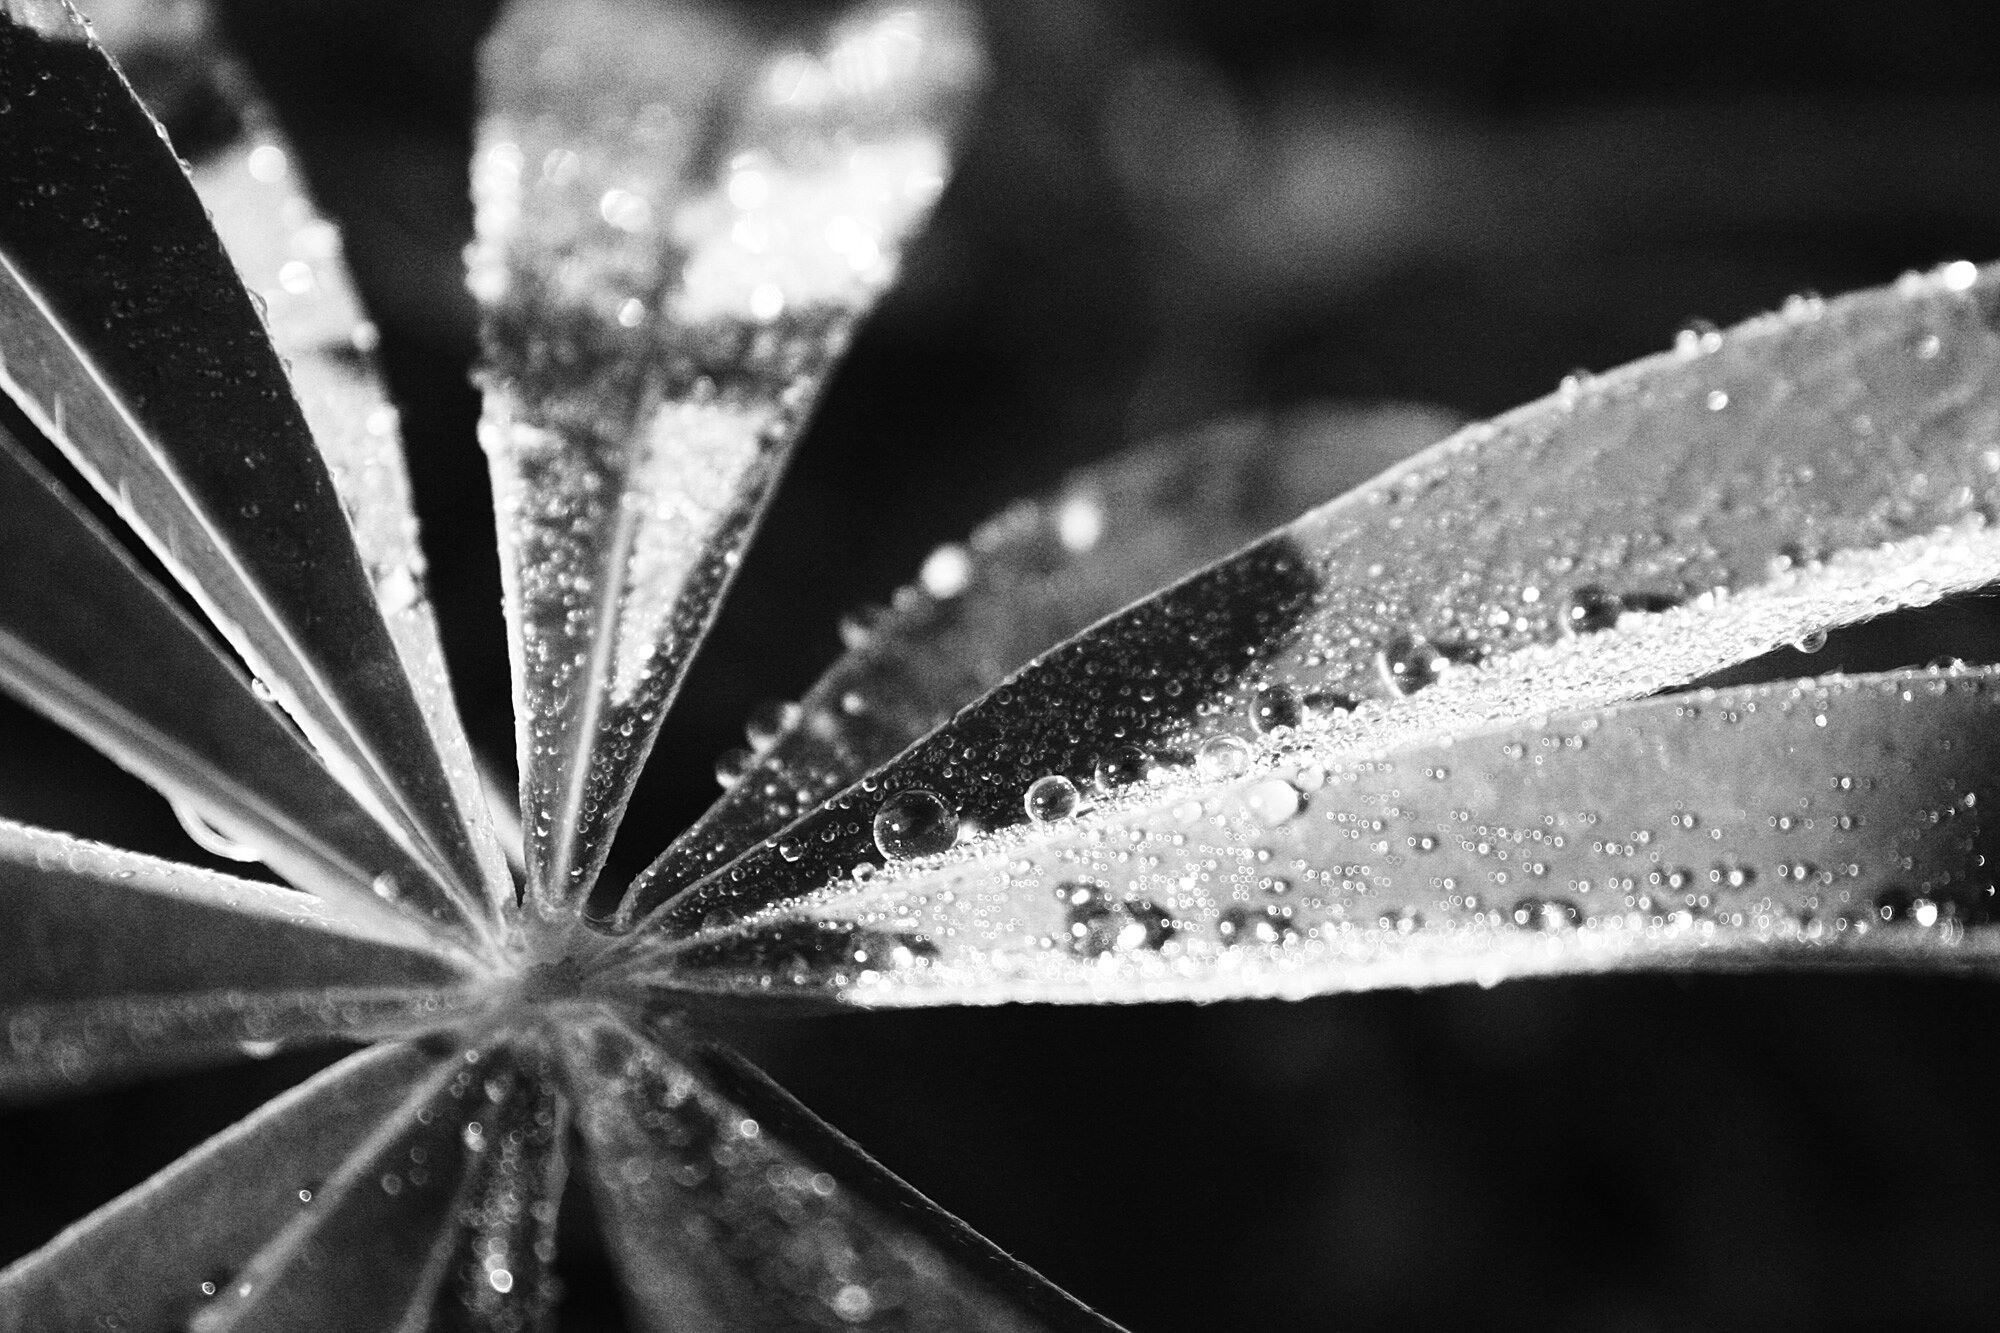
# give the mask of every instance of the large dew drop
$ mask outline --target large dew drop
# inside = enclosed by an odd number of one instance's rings
[[[896,794],[883,803],[873,819],[873,835],[876,846],[884,857],[894,860],[934,855],[950,849],[957,841],[959,826],[958,814],[941,796],[928,790],[912,789]]]

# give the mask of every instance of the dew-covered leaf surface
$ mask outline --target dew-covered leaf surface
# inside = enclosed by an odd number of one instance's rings
[[[251,882],[82,842],[63,835],[0,821],[0,938],[7,941],[7,966],[0,970],[0,1013],[7,1039],[0,1051],[0,1097],[38,1096],[116,1078],[270,1052],[293,1042],[362,1037],[433,1027],[476,1007],[469,987],[476,973],[463,957],[440,949],[415,924],[263,883]]]
[[[257,107],[248,110],[249,134],[196,164],[191,177],[231,261],[259,304],[312,434],[321,452],[434,747],[441,759],[460,817],[469,829],[493,915],[512,906],[512,886],[473,757],[457,713],[426,585],[427,562],[421,549],[397,419],[372,358],[379,334],[362,311],[344,263],[341,233],[302,192],[289,148]]]
[[[935,860],[895,866],[870,881],[682,945],[671,962],[674,985],[827,994],[878,1004],[1279,996],[1626,967],[1862,962],[1986,972],[2000,965],[2000,905],[1985,865],[1997,847],[1980,820],[1996,797],[1989,756],[2000,731],[2000,670],[1910,672],[1695,692],[1365,753],[1328,751],[1306,737],[1249,767],[1247,747],[1211,747],[1197,767],[1094,815],[992,835]]]
[[[607,1015],[580,1023],[567,1044],[591,1178],[640,1327],[651,1332],[704,1328],[752,1333],[865,1326],[911,1330],[1105,1330],[1111,1327],[911,1190],[727,1050],[672,1031],[649,1034]]]
[[[1691,333],[1675,348],[1459,434],[1363,487],[1048,654],[894,761],[654,913],[651,928],[683,936],[898,860],[943,851],[965,836],[1031,823],[1029,787],[1045,778],[1104,795],[1193,764],[1205,744],[1248,746],[1247,764],[1264,767],[1299,734],[1322,756],[1368,755],[1465,731],[1640,697],[1836,626],[1983,585],[2000,576],[2000,544],[1986,518],[2000,492],[2000,338],[1989,320],[2000,278],[1957,263],[1929,276],[1830,302],[1800,302],[1729,332]]]
[[[295,1220],[331,1203],[326,1193],[344,1161],[404,1107],[415,1088],[430,1086],[458,1057],[449,1049],[392,1042],[354,1055],[281,1096],[136,1188],[74,1225],[50,1244],[0,1274],[0,1329],[7,1333],[67,1333],[79,1329],[181,1329],[222,1294],[257,1252]]]
[[[952,134],[981,70],[967,15],[946,3],[857,12],[811,44],[739,30],[717,12],[613,0],[581,4],[520,0],[504,12],[486,50],[488,77],[474,178],[478,232],[470,283],[485,312],[486,412],[480,432],[492,464],[514,675],[530,891],[547,912],[587,892],[658,727],[822,384],[857,324],[894,275],[903,248],[945,183]]]
[[[394,1110],[378,1120],[316,1191],[311,1208],[300,1210],[266,1240],[189,1324],[193,1333],[314,1333],[354,1333],[460,1327],[490,1330],[537,1327],[549,1295],[545,1270],[554,1249],[535,1254],[533,1239],[552,1217],[553,1192],[561,1189],[561,1097],[546,1085],[532,1052],[466,1047],[433,1066]]]
[[[0,385],[154,549],[353,791],[477,914],[483,869],[351,536],[339,498],[251,299],[237,281],[179,161],[74,13],[54,4],[0,11],[0,84],[10,89],[7,134],[0,138]]]
[[[841,625],[851,649],[798,703],[749,720],[746,747],[717,761],[726,792],[632,887],[621,914],[630,921],[926,735],[1032,658],[1118,610],[1242,546],[1448,434],[1457,421],[1436,410],[1401,408],[1302,411],[1274,419],[1232,421],[1146,446],[1072,476],[1055,495],[1010,505],[960,543],[939,547],[889,606],[849,616]]]
[[[88,741],[171,799],[194,831],[227,855],[258,857],[297,885],[364,914],[389,915],[391,898],[420,918],[446,928],[463,924],[455,899],[380,828],[363,807],[331,777],[282,714],[258,695],[244,672],[162,593],[88,513],[66,496],[46,469],[0,427],[0,685]]]

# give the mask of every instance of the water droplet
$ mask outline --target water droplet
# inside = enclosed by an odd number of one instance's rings
[[[1301,794],[1291,783],[1279,778],[1271,778],[1251,786],[1244,794],[1245,803],[1254,817],[1268,827],[1275,827],[1284,823],[1298,813],[1301,805]]]
[[[258,862],[261,858],[255,849],[228,836],[212,824],[204,814],[191,805],[179,799],[170,798],[170,805],[187,835],[204,850],[220,858],[241,863]]]
[[[1295,691],[1284,685],[1273,685],[1259,690],[1254,697],[1251,712],[1252,722],[1260,733],[1268,733],[1281,728],[1288,729],[1297,727],[1303,719],[1303,710]]]
[[[1573,634],[1593,633],[1613,628],[1625,608],[1624,599],[1596,585],[1584,585],[1571,591],[1565,601],[1560,620],[1562,628]]]
[[[720,755],[715,762],[714,771],[716,780],[722,788],[729,789],[738,783],[755,763],[755,756],[751,750],[743,747],[734,747]]]
[[[1145,780],[1151,765],[1150,757],[1136,746],[1121,746],[1102,758],[1095,766],[1093,775],[1097,786],[1106,791]]]
[[[922,566],[919,575],[919,583],[932,598],[942,601],[957,597],[970,584],[973,570],[972,560],[966,548],[955,543],[940,546],[931,553]]]
[[[1075,812],[1080,802],[1078,787],[1071,780],[1060,775],[1050,774],[1038,778],[1028,786],[1023,799],[1024,808],[1030,819],[1038,823],[1067,818]]]
[[[1710,882],[1732,889],[1739,889],[1747,887],[1755,881],[1755,871],[1749,866],[1727,864],[1720,864],[1710,870],[1709,875]]]
[[[1523,929],[1553,931],[1575,927],[1581,920],[1581,913],[1575,904],[1562,899],[1525,897],[1516,902],[1509,916],[1514,925]]]
[[[752,747],[760,750],[767,747],[780,736],[797,725],[803,711],[798,702],[767,700],[755,706],[745,720],[745,734]]]
[[[1730,395],[1725,391],[1719,389],[1708,392],[1705,399],[1705,405],[1710,412],[1719,412],[1724,410],[1728,407],[1730,400]]]
[[[1167,914],[1154,903],[1141,899],[1125,902],[1107,902],[1102,889],[1086,882],[1074,881],[1058,886],[1055,896],[1067,906],[1064,945],[1076,957],[1092,959],[1108,954],[1160,949],[1176,932]]]
[[[1278,944],[1297,940],[1298,933],[1291,923],[1289,911],[1276,905],[1259,908],[1237,906],[1220,913],[1217,923],[1217,933],[1225,947],[1256,943]]]
[[[1313,717],[1323,717],[1336,713],[1352,712],[1356,706],[1356,700],[1349,695],[1336,691],[1316,691],[1306,695],[1302,701],[1307,714]]]
[[[378,897],[391,902],[397,901],[401,895],[400,885],[392,873],[383,872],[376,875],[371,882],[371,888]]]
[[[870,1319],[875,1311],[875,1301],[868,1287],[849,1282],[838,1290],[829,1303],[835,1314],[842,1320],[849,1323],[861,1323]]]
[[[1217,735],[1204,740],[1197,749],[1196,762],[1198,773],[1207,778],[1223,778],[1238,775],[1246,770],[1250,762],[1252,751],[1248,743],[1233,735]]]
[[[1409,695],[1434,683],[1449,669],[1449,659],[1425,638],[1412,635],[1402,635],[1390,640],[1377,654],[1377,669],[1384,684],[1397,695]]]
[[[903,859],[937,854],[950,849],[958,839],[959,823],[956,811],[938,794],[924,789],[909,789],[890,797],[878,810],[873,821],[873,836],[878,850],[889,859]]]
[[[1722,331],[1711,321],[1697,318],[1689,320],[1678,332],[1675,339],[1674,350],[1684,357],[1711,353],[1720,349],[1723,339]]]
[[[1828,642],[1828,632],[1822,629],[1810,632],[1794,642],[1793,647],[1801,653],[1812,654],[1821,651]]]

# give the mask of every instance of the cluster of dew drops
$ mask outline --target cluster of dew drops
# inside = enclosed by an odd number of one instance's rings
[[[1256,750],[1243,736],[1225,733],[1206,737],[1189,756],[1158,757],[1135,746],[1119,747],[1098,760],[1084,783],[1062,773],[1045,773],[1027,783],[1020,804],[1031,825],[1052,824],[1088,812],[1094,799],[1132,784],[1167,778],[1177,762],[1190,760],[1196,776],[1218,782],[1248,773]],[[1083,959],[1161,947],[1178,932],[1166,911],[1146,899],[1114,900],[1102,885],[1067,880],[1053,890],[1068,919],[1063,945]],[[890,794],[876,807],[871,828],[875,848],[886,863],[943,855],[959,843],[967,826],[947,797],[929,788],[911,787]],[[1387,695],[1406,697],[1431,686],[1471,658],[1467,652],[1404,633],[1385,643],[1375,656],[1376,676]],[[1280,682],[1256,690],[1249,700],[1248,721],[1256,734],[1279,739],[1315,719],[1351,712],[1358,701],[1331,689],[1302,692]],[[1569,591],[1557,612],[1557,626],[1570,636],[1596,633],[1613,628],[1627,611],[1657,611],[1672,603],[1659,595],[1624,596],[1593,584]],[[746,746],[727,751],[716,763],[717,781],[726,788],[743,779],[761,755],[805,719],[800,703],[773,701],[754,708],[745,725]],[[1214,927],[1223,945],[1284,943],[1295,937],[1285,912],[1234,907],[1222,912]],[[1283,793],[1249,792],[1251,810],[1268,824],[1281,823],[1300,807],[1297,790],[1274,778]],[[958,576],[948,582],[925,578],[925,591],[941,600],[960,591],[970,581],[962,547],[946,547]],[[1559,909],[1531,901],[1514,914],[1515,924],[1534,929]],[[863,884],[877,873],[873,861],[856,865],[852,878]],[[1827,640],[1822,632],[1795,645],[1804,652],[1817,651]]]

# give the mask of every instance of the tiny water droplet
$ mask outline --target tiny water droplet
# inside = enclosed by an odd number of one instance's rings
[[[1571,591],[1565,600],[1560,621],[1561,627],[1572,634],[1600,632],[1614,627],[1625,607],[1623,598],[1596,585],[1583,585]]]
[[[1828,632],[1822,629],[1810,632],[1794,642],[1793,647],[1801,653],[1812,654],[1821,651],[1828,642]]]
[[[1337,691],[1316,691],[1306,695],[1302,701],[1306,713],[1313,717],[1323,717],[1336,713],[1352,712],[1356,706],[1356,700],[1350,696]]]
[[[1449,659],[1429,641],[1419,636],[1402,635],[1390,640],[1377,654],[1378,672],[1384,684],[1397,695],[1410,695],[1436,682],[1449,668]]]
[[[714,773],[717,782],[724,790],[735,786],[755,763],[755,756],[751,750],[743,747],[734,747],[722,753],[715,762]]]
[[[1196,753],[1197,770],[1203,777],[1220,778],[1238,775],[1246,770],[1250,762],[1252,750],[1249,744],[1238,737],[1224,734],[1210,737],[1202,742]]]
[[[799,703],[779,700],[766,700],[755,706],[745,720],[746,737],[753,748],[763,749],[797,724],[803,711]]]
[[[1723,339],[1722,331],[1712,321],[1696,318],[1686,322],[1676,335],[1674,349],[1679,355],[1688,356],[1708,354],[1720,349]]]
[[[1574,904],[1562,899],[1525,897],[1516,902],[1510,913],[1511,922],[1522,929],[1552,931],[1575,927],[1581,921],[1581,912]]]
[[[1051,774],[1038,778],[1028,786],[1023,799],[1024,808],[1030,819],[1038,823],[1067,818],[1075,812],[1080,802],[1078,787],[1069,779],[1061,775]]]
[[[1145,780],[1151,765],[1150,757],[1137,746],[1121,746],[1106,755],[1095,765],[1093,774],[1097,787],[1107,791]]]
[[[873,838],[880,853],[889,859],[903,859],[937,854],[950,849],[959,837],[958,815],[942,796],[924,789],[909,789],[892,796],[878,809],[873,821]]]
[[[1242,906],[1229,908],[1221,913],[1217,921],[1217,932],[1225,947],[1257,943],[1266,944],[1279,944],[1296,940],[1299,934],[1293,926],[1287,909],[1274,905],[1261,908]]]

